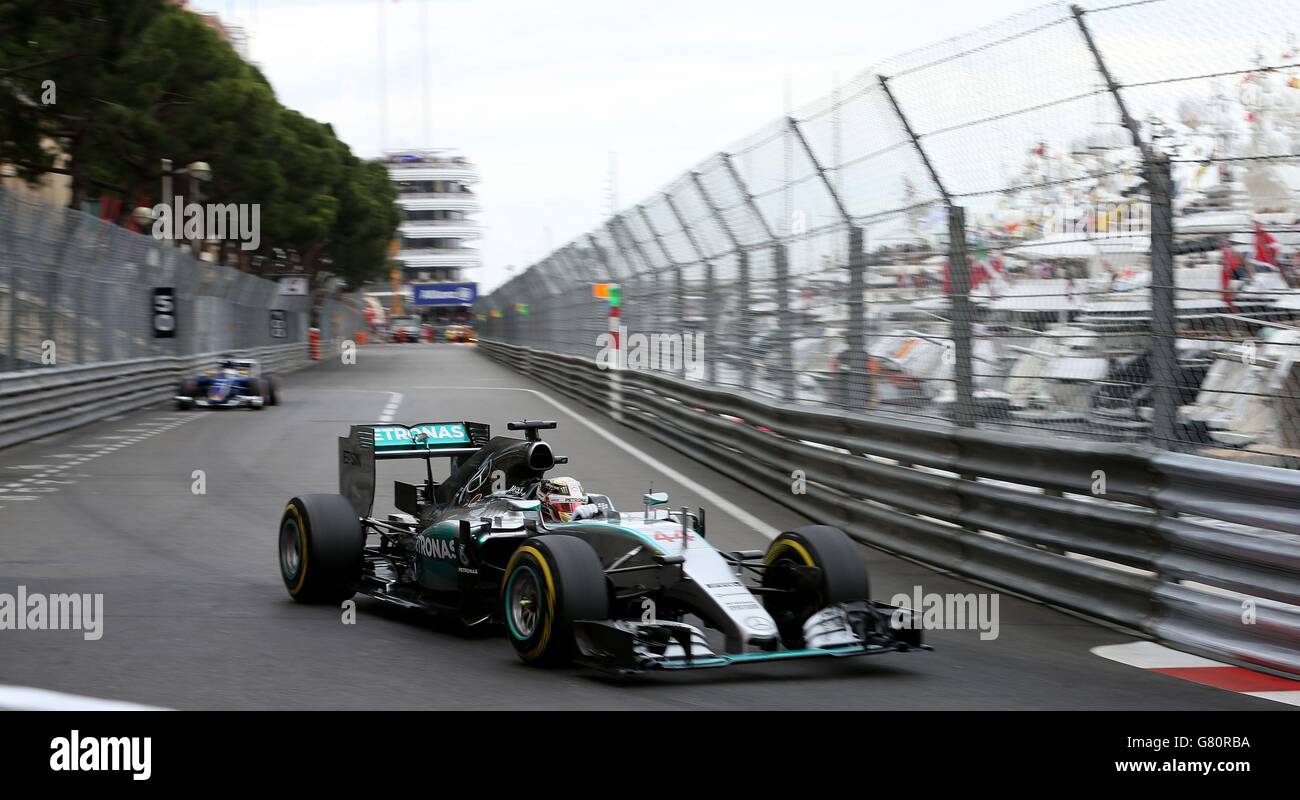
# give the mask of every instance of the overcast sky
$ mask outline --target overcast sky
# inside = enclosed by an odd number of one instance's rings
[[[606,214],[611,150],[616,154],[619,206],[639,201],[700,159],[728,146],[784,112],[788,92],[795,107],[829,91],[837,74],[843,81],[888,56],[977,28],[1034,5],[1030,0],[921,0],[888,4],[866,0],[658,0],[649,3],[614,0],[428,0],[427,64],[432,124],[431,142],[422,141],[420,0],[198,0],[192,4],[245,27],[251,35],[251,56],[266,73],[284,104],[331,124],[359,155],[373,158],[383,147],[430,146],[456,148],[480,166],[484,267],[477,279],[488,289],[507,278],[507,264],[520,269],[599,223]],[[381,14],[387,46],[387,138],[382,140],[379,57]]]

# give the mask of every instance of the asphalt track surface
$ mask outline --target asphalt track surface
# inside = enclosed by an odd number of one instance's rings
[[[1278,709],[1278,704],[1195,684],[1102,659],[1088,651],[1094,646],[1130,641],[1135,637],[1003,594],[999,637],[985,642],[975,630],[926,632],[935,652],[749,665],[626,681],[579,668],[543,671],[521,664],[500,634],[468,636],[436,621],[359,599],[355,624],[343,625],[340,608],[293,604],[280,581],[276,553],[277,523],[287,499],[298,493],[337,491],[336,440],[351,424],[376,421],[400,394],[396,422],[479,419],[503,434],[506,421],[525,417],[555,419],[560,427],[545,438],[572,461],[564,470],[627,510],[649,486],[670,493],[672,507],[709,505],[710,538],[721,548],[762,548],[768,540],[700,494],[700,486],[781,530],[809,523],[803,517],[655,441],[493,362],[469,346],[420,344],[363,347],[354,366],[330,361],[282,378],[282,406],[261,411],[178,411],[159,406],[0,452],[0,486],[18,486],[0,494],[0,591],[103,593],[103,637],[89,642],[77,631],[0,631],[0,683],[179,709]],[[901,592],[981,592],[989,590],[864,547],[876,600]],[[674,469],[683,480],[667,477],[581,424],[578,417],[599,425],[636,451]],[[389,477],[416,476],[419,466],[380,464],[379,497],[388,500]],[[206,494],[194,494],[195,470],[205,474]],[[528,390],[552,397],[563,410]]]

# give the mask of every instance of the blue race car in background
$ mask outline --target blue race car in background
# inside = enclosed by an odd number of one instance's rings
[[[182,381],[175,400],[178,409],[183,410],[196,407],[232,407],[259,410],[268,405],[278,405],[278,383],[271,373],[263,373],[256,359],[224,358],[218,366],[199,375]]]

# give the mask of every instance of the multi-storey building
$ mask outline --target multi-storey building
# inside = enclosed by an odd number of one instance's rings
[[[386,161],[404,219],[399,228],[398,260],[402,262],[405,278],[410,281],[448,281],[473,280],[474,276],[465,272],[480,267],[480,252],[469,243],[480,237],[480,226],[475,217],[480,207],[472,187],[478,178],[474,166],[462,156],[444,151],[386,152]]]
[[[481,227],[476,218],[479,206],[473,187],[477,180],[476,168],[463,156],[451,150],[397,150],[385,152],[384,157],[403,217],[398,229],[397,260],[402,263],[402,284],[468,283],[476,279],[474,272],[481,264],[480,252],[471,244],[480,237]],[[455,306],[429,309],[436,320],[445,321],[453,318],[449,314]],[[468,313],[469,304],[465,303],[461,316]]]

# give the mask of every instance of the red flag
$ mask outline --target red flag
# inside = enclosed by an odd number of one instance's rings
[[[1230,282],[1235,271],[1243,263],[1241,257],[1231,248],[1225,244],[1222,253],[1221,287],[1224,301],[1230,312],[1235,313],[1236,309],[1232,301],[1230,290]]]
[[[1277,266],[1276,258],[1278,249],[1276,241],[1259,223],[1255,221],[1255,260],[1272,265]]]
[[[969,286],[970,290],[977,288],[981,283],[991,280],[992,276],[987,266],[981,261],[977,261],[974,267],[970,269]],[[942,286],[944,294],[952,294],[952,284],[950,266],[946,261],[943,265],[943,274]]]

